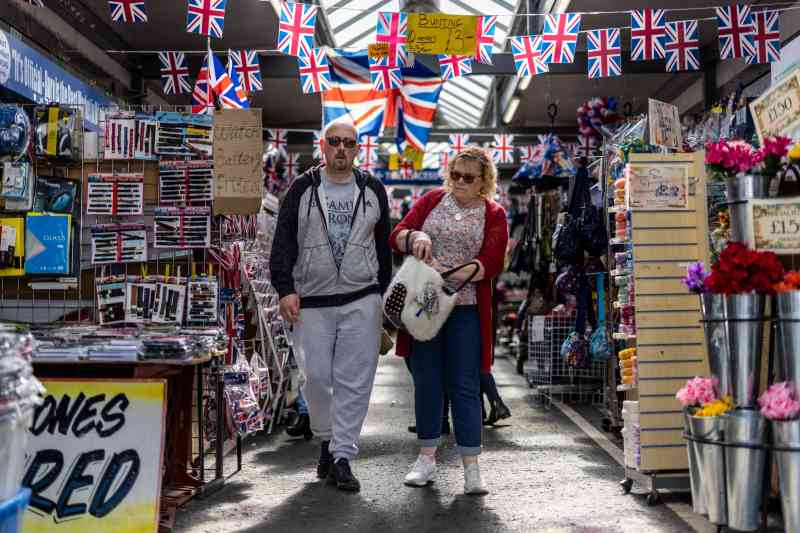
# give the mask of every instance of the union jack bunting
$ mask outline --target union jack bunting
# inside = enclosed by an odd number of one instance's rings
[[[411,67],[413,63],[411,56],[408,52],[406,47],[407,39],[408,18],[407,13],[379,12],[376,31],[376,43],[386,43],[388,46],[388,61],[387,66],[392,68],[403,67]]]
[[[270,146],[278,150],[283,157],[288,157],[288,149],[287,151],[288,144],[286,136],[287,135],[286,130],[280,129],[268,129],[270,140]]]
[[[494,145],[492,149],[492,157],[495,163],[499,164],[506,163],[514,163],[514,158],[515,148],[513,144],[514,136],[507,134],[501,134],[497,135],[494,135]]]
[[[590,79],[618,76],[622,74],[621,63],[621,54],[620,29],[612,28],[614,29],[606,29],[592,30],[587,33],[587,42],[588,74]]]
[[[227,80],[222,79],[219,84],[215,85],[221,107],[225,109],[242,109],[250,107],[249,100],[242,81],[233,65],[230,54],[229,53],[227,68],[226,72]]]
[[[362,164],[366,163],[371,164],[378,160],[378,149],[379,151],[378,137],[364,135],[361,139],[360,143],[359,160]]]
[[[300,172],[299,158],[299,154],[292,153],[288,153],[286,158],[283,163],[282,172],[283,178],[290,180],[294,179]]]
[[[441,170],[448,169],[450,164],[451,159],[451,155],[449,151],[446,150],[439,153],[439,162]]]
[[[189,81],[189,71],[184,53],[168,51],[158,53],[161,64],[161,70],[162,86],[164,93],[168,95],[189,93],[193,91]]]
[[[145,7],[145,2],[142,0],[109,0],[108,4],[110,9],[112,21],[118,23],[146,23],[148,20]],[[37,5],[43,5],[40,3]]]
[[[227,0],[188,0],[188,7],[186,31],[190,33],[194,33],[222,39],[223,33],[226,4]]]
[[[542,51],[545,63],[572,63],[581,26],[581,14],[562,13],[555,15],[546,15],[542,36]]]
[[[518,147],[520,154],[520,162],[533,162],[536,156],[538,150],[535,145],[526,145]]]
[[[439,60],[440,72],[441,77],[444,81],[469,74],[472,72],[472,59],[470,56],[450,55],[438,55]]]
[[[459,153],[464,150],[467,146],[469,142],[469,135],[465,134],[450,134],[449,137],[449,147],[448,154],[455,155]]]
[[[202,67],[197,77],[192,96],[192,113],[197,114],[213,114],[215,107],[214,90],[209,82],[208,71],[208,60],[209,54],[206,54]]]
[[[532,35],[530,36],[520,36],[511,38],[511,43],[512,53],[518,77],[533,76],[549,72],[549,66],[544,60],[542,36]]]
[[[279,29],[277,45],[279,51],[288,55],[298,56],[302,53],[310,56],[313,45],[316,19],[318,7],[311,5],[287,2],[281,2],[279,22]]]
[[[779,12],[775,11],[760,11],[753,14],[755,23],[755,33],[753,39],[754,54],[747,56],[747,63],[751,64],[775,62],[780,60],[781,54],[781,48],[779,18]]]
[[[403,84],[401,69],[400,67],[392,67],[389,63],[388,57],[375,58],[369,57],[369,67],[371,82],[375,91],[383,91],[400,88]]]
[[[494,45],[494,38],[497,22],[497,16],[480,16],[477,21],[476,42],[477,49],[476,58],[478,62],[491,65]]]
[[[229,61],[232,61],[234,67],[243,83],[244,88],[247,93],[251,93],[255,91],[259,91],[263,89],[258,53],[254,50],[229,50]]]
[[[666,63],[666,72],[700,70],[699,53],[698,23],[695,19],[691,21],[685,21],[671,22],[666,25],[667,37],[665,48],[667,62]]]
[[[746,5],[736,5],[724,7],[716,7],[721,59],[732,59],[754,55],[753,42],[755,27],[750,7]]]
[[[665,57],[664,43],[666,38],[665,15],[665,10],[661,9],[654,10],[649,9],[645,10],[631,10],[631,61],[639,61],[661,59]]]
[[[332,86],[330,71],[327,56],[324,48],[313,48],[311,54],[307,55],[301,52],[298,56],[299,72],[302,89],[305,94],[321,92],[329,90]]]
[[[313,134],[314,138],[312,142],[313,148],[313,153],[312,157],[315,159],[321,160],[323,156],[322,153],[321,143],[322,131],[314,131]]]

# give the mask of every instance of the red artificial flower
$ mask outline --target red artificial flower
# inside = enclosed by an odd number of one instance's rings
[[[753,292],[761,294],[774,294],[776,284],[783,279],[783,267],[776,254],[769,252],[760,252],[749,249],[743,242],[730,242],[720,254],[718,261],[713,265],[711,274],[706,282],[710,292],[720,294],[741,294]]]

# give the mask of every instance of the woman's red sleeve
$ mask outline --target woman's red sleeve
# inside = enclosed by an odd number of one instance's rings
[[[498,205],[487,218],[483,245],[477,258],[484,267],[484,279],[492,279],[497,277],[503,271],[506,251],[509,236],[507,220],[505,210]]]

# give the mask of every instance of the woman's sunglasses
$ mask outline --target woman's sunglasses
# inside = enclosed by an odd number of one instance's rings
[[[457,171],[450,171],[449,175],[453,182],[458,182],[459,180],[463,181],[466,185],[471,185],[475,180],[481,177],[469,174],[463,174]]]
[[[326,140],[327,144],[332,147],[337,147],[342,143],[346,149],[351,149],[355,148],[357,144],[356,140],[351,138],[331,137],[327,137]]]

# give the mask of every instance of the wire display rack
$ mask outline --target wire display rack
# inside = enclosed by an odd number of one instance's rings
[[[575,401],[602,404],[607,365],[603,362],[592,362],[588,368],[576,368],[567,364],[560,354],[562,343],[574,330],[576,317],[576,313],[562,313],[554,312],[547,315],[532,316],[528,321],[528,359],[524,368],[529,385],[548,408],[555,397],[560,401]]]

